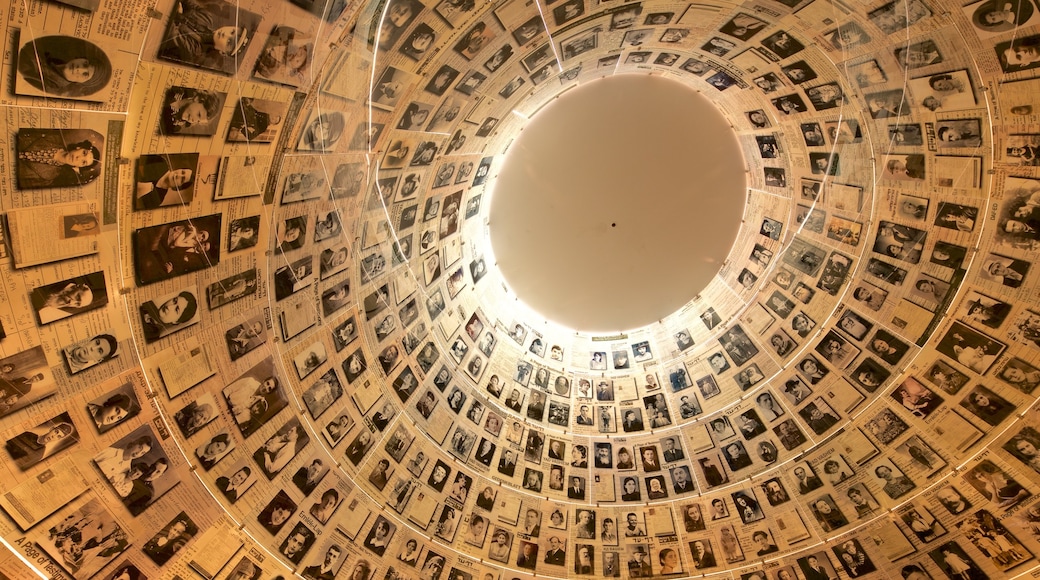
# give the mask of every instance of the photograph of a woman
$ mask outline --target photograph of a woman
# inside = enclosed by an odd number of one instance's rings
[[[135,176],[136,185],[135,200],[135,209],[152,209],[165,206],[189,205],[193,199],[195,178],[198,162],[198,153],[176,153],[178,154],[144,155],[137,161]]]
[[[166,92],[158,130],[161,135],[198,135],[211,136],[215,134],[217,125],[226,97],[226,93],[187,87],[171,86]]]
[[[101,153],[105,139],[100,133],[85,129],[18,129],[16,144],[17,156],[16,166],[17,184],[20,189],[32,189],[83,186],[96,180],[101,175]]]
[[[15,81],[15,93],[36,96],[45,95],[80,100],[105,102],[109,91],[101,91],[108,86],[112,76],[112,63],[106,53],[99,47],[83,39],[65,36],[45,36],[29,40],[19,48],[17,66],[18,74]]]

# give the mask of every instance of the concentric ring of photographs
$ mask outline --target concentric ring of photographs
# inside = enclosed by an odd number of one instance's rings
[[[146,424],[136,429],[96,455],[92,460],[97,469],[102,473],[112,490],[133,516],[138,516],[161,496],[179,483],[178,477],[170,472],[170,461],[154,433],[151,426]]]

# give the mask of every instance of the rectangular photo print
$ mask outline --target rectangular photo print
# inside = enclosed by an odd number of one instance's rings
[[[12,437],[5,442],[5,447],[10,457],[19,468],[24,471],[38,464],[44,460],[73,445],[79,441],[79,433],[68,412],[64,412],[46,421]]]
[[[73,577],[79,579],[91,578],[107,565],[114,561],[129,546],[130,538],[127,530],[123,529],[118,521],[99,499],[93,498],[78,507],[47,530],[47,534],[36,541],[39,547]]]
[[[170,461],[150,425],[146,424],[131,432],[94,456],[92,461],[132,516],[139,516],[150,505],[179,482],[179,478],[170,471]]]
[[[0,359],[0,418],[9,415],[31,404],[42,400],[56,393],[57,386],[42,346],[36,346]]]
[[[220,251],[221,213],[137,229],[133,233],[133,249],[137,286],[142,286],[214,266],[219,263]]]
[[[236,74],[250,43],[254,39],[261,19],[259,15],[240,8],[238,4],[219,0],[200,2],[192,0],[179,0],[171,11],[165,34],[159,46],[158,59],[229,75]]]
[[[100,308],[108,304],[107,286],[104,271],[99,271],[36,287],[30,292],[30,300],[38,321],[41,326],[79,314]]]

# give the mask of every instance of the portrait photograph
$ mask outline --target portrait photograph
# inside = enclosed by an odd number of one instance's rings
[[[99,498],[92,498],[66,513],[61,511],[62,519],[48,529],[36,543],[44,552],[74,578],[91,578],[129,547],[129,534]]]
[[[316,420],[338,400],[343,394],[342,386],[333,367],[320,376],[314,384],[304,391],[301,397],[312,419]]]
[[[137,229],[133,233],[133,250],[137,285],[141,286],[168,279],[217,265],[220,258],[220,248],[219,239],[222,214],[205,216]]]
[[[268,329],[263,314],[258,314],[232,327],[226,331],[224,336],[228,351],[230,360],[235,361],[267,341]]]
[[[955,321],[936,347],[938,351],[978,374],[986,373],[1006,347],[1004,343],[995,340],[959,322]]]
[[[314,48],[313,39],[300,31],[286,25],[275,25],[267,37],[253,72],[253,78],[296,87],[310,82],[309,74],[313,58]]]
[[[229,75],[236,74],[246,52],[255,36],[261,17],[234,4],[221,0],[178,0],[171,13],[164,36],[159,46],[158,59]]]
[[[594,50],[598,47],[598,43],[600,28],[597,27],[590,30],[585,31],[561,41],[559,47],[564,61],[574,58],[589,51]]]
[[[134,175],[135,185],[134,208],[138,210],[151,209],[167,206],[188,206],[194,198],[194,187],[199,157],[198,153],[175,153],[171,154],[142,155],[137,161]]]
[[[257,288],[257,269],[252,269],[236,274],[207,286],[206,291],[207,301],[210,311],[247,296],[255,295]]]
[[[176,474],[169,472],[172,468],[168,457],[150,425],[145,424],[131,432],[94,456],[92,460],[120,501],[134,517],[138,516],[160,497],[179,483],[180,479]]]
[[[468,30],[454,46],[454,50],[460,55],[468,61],[476,57],[485,47],[490,46],[492,40],[497,36],[499,32],[497,24],[489,24],[485,22],[478,22]]]
[[[16,137],[16,181],[19,189],[33,189],[83,186],[93,182],[101,176],[104,137],[96,131],[85,129],[32,129],[24,128],[18,130]],[[91,221],[80,220],[67,237],[97,234],[96,217],[93,228],[85,228]],[[66,221],[75,216],[66,216]]]
[[[67,346],[62,347],[61,352],[71,376],[115,358],[119,355],[119,341],[110,330],[76,342]]]
[[[153,342],[196,324],[199,320],[201,315],[196,292],[192,287],[148,300],[138,306],[144,339],[148,343]]]
[[[782,59],[785,59],[793,56],[804,49],[804,45],[800,42],[792,37],[785,31],[780,30],[762,39],[761,44]]]
[[[286,104],[281,102],[248,97],[242,97],[234,108],[226,137],[227,142],[271,143],[276,140],[279,133],[279,129],[287,108]]]
[[[194,454],[205,471],[209,471],[218,463],[232,451],[236,448],[236,444],[235,440],[228,431],[222,430],[212,437],[195,448]]]
[[[1040,35],[1016,37],[1007,41],[996,43],[994,48],[1002,70],[1006,73],[1010,73],[1037,68],[1040,64]]]
[[[179,86],[171,86],[166,90],[159,121],[159,134],[167,136],[185,135],[190,136],[213,136],[216,131],[227,94],[222,92]]]
[[[21,471],[25,471],[61,451],[79,442],[79,433],[68,412],[64,412],[12,437],[5,442],[5,447],[10,457]]]
[[[207,393],[188,403],[174,413],[174,421],[184,438],[189,438],[215,419],[219,415],[219,411],[216,400],[211,393]]]
[[[274,363],[270,357],[259,362],[222,390],[223,395],[236,424],[243,437],[247,438],[288,405],[288,401],[274,372]]]
[[[266,440],[253,454],[253,458],[257,465],[268,480],[272,480],[310,441],[308,434],[301,424],[298,418],[293,417]]]
[[[51,35],[34,38],[30,36],[31,28],[22,28],[19,40],[16,69],[18,74],[14,76],[14,92],[19,95],[50,97],[104,103],[113,98],[116,87],[112,86],[113,64],[109,55],[100,47],[84,39],[71,36]],[[120,64],[130,69],[135,65],[124,60]]]
[[[100,271],[33,288],[30,294],[30,300],[40,326],[103,307],[109,303],[104,272]]]

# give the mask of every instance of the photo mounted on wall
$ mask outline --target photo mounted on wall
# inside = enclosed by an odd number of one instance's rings
[[[127,420],[137,416],[141,409],[140,404],[132,383],[127,382],[87,403],[86,407],[100,435]]]
[[[309,74],[314,49],[312,39],[299,31],[288,26],[276,25],[269,35],[260,54],[253,72],[253,77],[259,79],[296,87],[310,82]]]
[[[274,362],[270,357],[261,361],[222,390],[229,409],[243,437],[247,438],[288,405],[288,401],[274,372]]]
[[[225,340],[227,344],[230,360],[235,361],[262,344],[267,343],[267,328],[263,313],[259,313],[225,332]]]
[[[6,441],[5,446],[8,454],[20,470],[24,471],[36,465],[46,459],[71,446],[79,441],[79,433],[68,412],[64,412],[46,421],[12,437]]]
[[[274,142],[279,134],[279,128],[284,118],[288,103],[256,98],[242,97],[234,109],[228,129],[226,141],[233,142],[268,143]]]
[[[114,66],[110,56],[98,46],[81,38],[57,35],[32,38],[30,26],[21,29],[17,62],[17,74],[14,79],[14,92],[19,95],[56,97],[68,99],[105,103],[113,99],[116,87],[111,84]],[[134,69],[133,61],[121,57],[115,65],[123,72]]]
[[[171,86],[165,93],[158,131],[160,135],[183,135],[210,136],[214,135],[226,97],[226,93],[182,86]]]
[[[109,331],[77,342],[62,348],[62,355],[71,376],[80,372],[117,357],[119,353],[119,346],[117,338]]]
[[[191,326],[198,322],[200,317],[199,304],[196,290],[191,287],[144,302],[139,307],[143,334],[146,342],[150,343]]]
[[[310,441],[309,436],[297,417],[292,417],[277,431],[268,438],[253,454],[253,458],[269,481],[273,479]]]
[[[120,439],[93,457],[93,463],[103,475],[120,500],[133,516],[138,516],[150,505],[180,481],[177,475],[169,472],[171,467],[170,461],[150,425],[145,424]]]
[[[100,308],[108,304],[108,296],[104,272],[99,271],[34,288],[29,296],[40,326],[79,314]]]
[[[199,153],[175,153],[173,154],[149,154],[141,156],[136,163],[134,208],[138,210],[159,208],[165,206],[187,206],[193,201],[195,179],[198,168]]]
[[[257,270],[253,268],[244,272],[239,273],[209,285],[206,289],[207,300],[210,310],[223,306],[246,296],[255,294],[257,287]]]
[[[6,416],[28,405],[42,400],[56,393],[57,388],[42,346],[36,346],[7,357],[0,359],[0,406],[0,417]]]
[[[220,246],[219,241],[222,213],[138,229],[133,232],[133,250],[137,284],[141,286],[168,279],[217,265],[220,258]]]
[[[1040,45],[1040,35],[1016,37],[1008,41],[997,43],[994,47],[1002,69],[1006,74],[1040,67],[1040,59],[1035,57],[1036,47]]]
[[[261,16],[239,8],[237,4],[219,0],[196,1],[192,0],[178,0],[171,12],[166,31],[159,46],[158,59],[234,76],[242,62],[249,46],[255,36]]]
[[[36,541],[38,546],[74,578],[91,578],[112,561],[129,546],[129,533],[122,528],[114,516],[110,513],[101,500],[92,498],[61,519]]]
[[[938,351],[978,374],[985,374],[1007,346],[959,322],[955,321],[936,347]]]
[[[16,170],[18,189],[34,189],[58,187],[78,187],[94,182],[101,174],[104,137],[96,131],[85,129],[33,129],[23,128],[18,130],[16,142]]]

